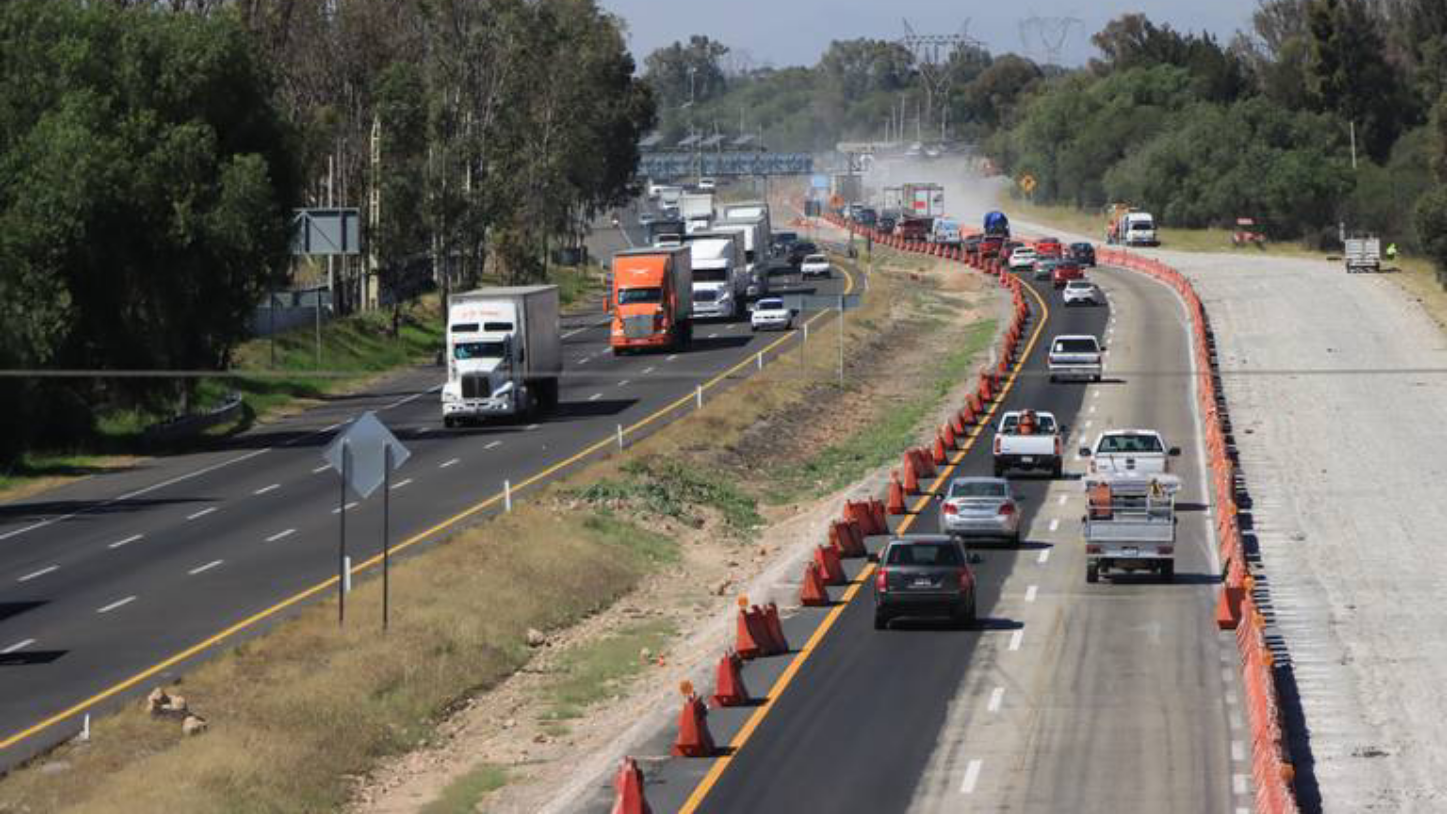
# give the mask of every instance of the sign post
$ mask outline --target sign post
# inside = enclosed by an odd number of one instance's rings
[[[410,457],[410,453],[372,412],[368,411],[354,421],[332,441],[322,456],[340,474],[339,515],[339,604],[338,615],[339,626],[345,621],[345,596],[350,580],[346,535],[347,492],[349,488],[364,500],[379,487],[384,487],[383,516],[383,629],[387,629],[389,612],[389,576],[390,474]]]

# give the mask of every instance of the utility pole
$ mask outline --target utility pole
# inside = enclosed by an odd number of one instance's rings
[[[374,115],[371,131],[369,156],[371,181],[368,198],[368,224],[369,232],[366,276],[367,280],[363,284],[364,289],[371,285],[371,280],[377,273],[379,263],[376,249],[377,245],[377,237],[380,233],[380,211],[381,203],[380,180],[381,150],[381,126],[379,113]],[[364,292],[362,297],[365,304],[368,298]]]
[[[951,76],[948,66],[955,53],[965,47],[983,47],[983,43],[968,35],[969,18],[965,20],[958,33],[946,35],[923,34],[917,33],[906,18],[904,22],[905,34],[899,42],[913,55],[923,81],[926,97],[922,112],[917,117],[917,140],[922,141],[923,115],[934,113],[936,107],[940,108],[940,119],[945,118],[943,110],[947,107]],[[943,140],[945,131],[942,124],[940,136]]]

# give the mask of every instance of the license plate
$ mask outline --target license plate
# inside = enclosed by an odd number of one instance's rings
[[[912,583],[912,587],[933,587],[934,583],[933,580],[926,578],[915,578]]]
[[[1140,550],[1136,547],[1127,547],[1123,549],[1123,551],[1125,556],[1138,556]]]
[[[1020,460],[1022,464],[1023,463],[1029,464],[1034,462],[1034,457],[1030,456],[1022,456]]]

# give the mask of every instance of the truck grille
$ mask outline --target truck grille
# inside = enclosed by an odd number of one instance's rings
[[[464,375],[461,380],[462,398],[471,399],[488,398],[491,394],[490,382],[488,376],[484,374]]]
[[[625,337],[631,339],[640,339],[649,337],[654,334],[653,319],[651,315],[625,317],[623,321],[623,332]]]

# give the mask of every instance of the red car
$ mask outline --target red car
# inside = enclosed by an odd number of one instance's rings
[[[1068,281],[1085,279],[1085,275],[1081,266],[1073,261],[1064,261],[1054,266],[1052,273],[1052,281],[1054,288],[1061,289],[1065,287]]]
[[[1044,238],[1036,242],[1035,247],[1037,256],[1044,258],[1061,258],[1063,254],[1063,247],[1060,241],[1054,238]]]

